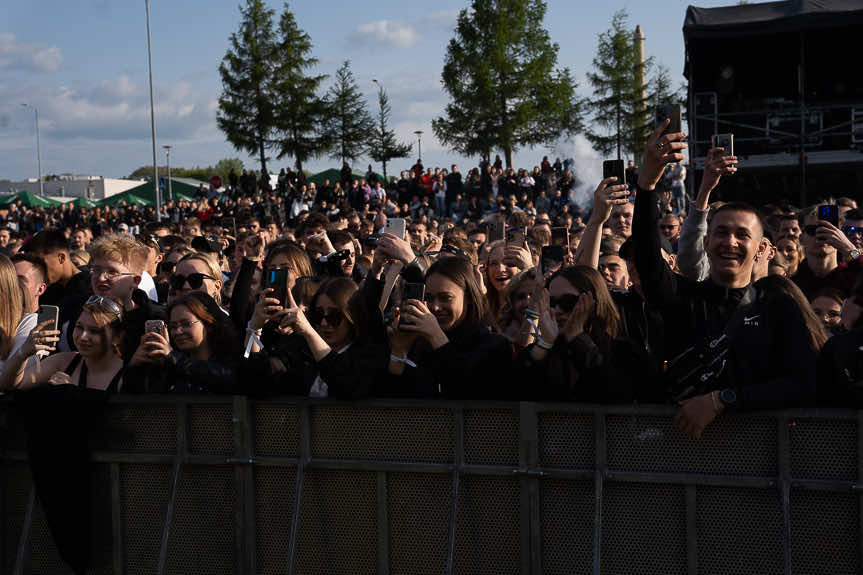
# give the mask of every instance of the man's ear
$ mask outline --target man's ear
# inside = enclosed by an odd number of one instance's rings
[[[758,259],[765,257],[767,253],[768,248],[770,244],[769,240],[763,236],[759,243],[755,256]]]
[[[65,263],[67,256],[66,252],[62,251],[61,251],[57,253],[57,257],[60,264],[61,265],[65,264]]]
[[[47,283],[43,281],[39,284],[39,288],[37,290],[37,297],[41,296],[46,291],[47,287]]]

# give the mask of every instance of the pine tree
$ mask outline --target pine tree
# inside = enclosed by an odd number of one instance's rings
[[[520,147],[552,143],[564,134],[571,134],[581,129],[580,106],[575,94],[576,85],[568,69],[557,67],[558,45],[550,41],[549,33],[540,25],[547,13],[544,0],[473,0],[471,8],[461,11],[454,36],[448,46],[441,80],[451,99],[443,116],[435,119],[432,124],[435,135],[444,144],[465,155],[481,154],[488,157],[493,149],[500,149],[505,154],[507,166],[512,166],[512,154]]]
[[[304,162],[310,158],[319,156],[326,151],[327,142],[321,130],[327,111],[326,103],[317,93],[326,75],[307,75],[307,71],[317,65],[317,59],[310,56],[312,45],[310,36],[299,28],[286,2],[280,18],[274,75],[275,96],[277,103],[275,112],[278,158],[293,156],[298,171],[302,171]]]
[[[350,62],[346,60],[341,67],[337,70],[334,85],[330,88],[327,99],[327,117],[324,132],[331,151],[330,156],[343,162],[359,158],[365,150],[369,132],[373,126],[373,122],[366,108],[366,102],[362,96],[350,68]]]
[[[387,162],[395,158],[403,158],[408,156],[412,149],[412,145],[397,142],[395,132],[388,127],[391,110],[387,95],[382,85],[378,84],[378,101],[379,107],[375,124],[371,130],[368,141],[368,154],[374,161],[382,163],[384,182],[387,182]]]
[[[259,155],[262,171],[266,171],[266,148],[270,145],[274,127],[274,105],[270,63],[273,58],[274,47],[273,34],[273,21],[274,11],[266,7],[262,0],[246,0],[246,5],[241,10],[242,18],[238,32],[231,35],[230,46],[219,67],[223,88],[218,104],[217,125],[225,134],[228,141],[237,149],[253,155]]]

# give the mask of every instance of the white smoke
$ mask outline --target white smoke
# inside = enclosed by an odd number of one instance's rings
[[[588,140],[582,135],[578,135],[573,139],[569,139],[559,142],[554,149],[554,156],[561,158],[562,163],[567,159],[572,160],[571,168],[576,179],[576,186],[572,200],[583,210],[591,208],[592,204],[593,193],[602,178],[602,165],[603,159],[598,152],[594,150]]]

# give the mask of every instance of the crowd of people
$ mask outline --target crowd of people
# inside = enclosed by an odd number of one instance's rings
[[[711,149],[695,198],[683,194],[685,134],[665,132],[662,125],[651,136],[638,169],[631,164],[624,182],[610,177],[598,183],[589,210],[572,203],[575,178],[570,167],[545,159],[532,170],[504,169],[500,161],[482,163],[463,179],[457,167],[426,169],[419,163],[387,185],[372,174],[356,179],[347,168],[339,182],[307,183],[302,175],[283,171],[275,188],[254,173],[232,174],[226,195],[202,192],[194,202],[166,202],[160,212],[125,205],[102,209],[30,209],[13,204],[0,219],[0,383],[4,391],[65,387],[95,393],[194,393],[351,398],[399,397],[678,404],[675,426],[696,438],[723,412],[819,405],[863,406],[863,259],[863,213],[850,198],[826,198],[808,207],[715,202],[722,178],[734,177],[739,162],[720,148]]]

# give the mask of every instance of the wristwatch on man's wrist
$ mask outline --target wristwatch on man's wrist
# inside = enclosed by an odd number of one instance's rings
[[[853,248],[848,254],[848,262],[853,261],[859,258],[861,254],[860,250],[856,248]]]
[[[719,398],[726,408],[732,408],[736,406],[737,399],[737,395],[735,390],[731,388],[726,388],[721,390],[719,394]]]

